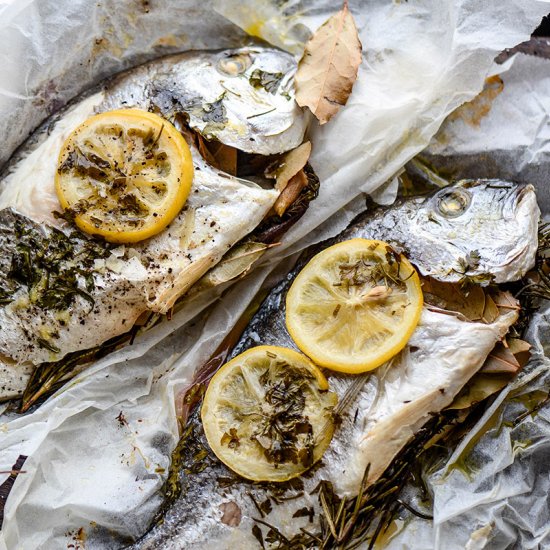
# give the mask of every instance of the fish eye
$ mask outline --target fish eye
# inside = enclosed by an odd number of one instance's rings
[[[218,61],[217,66],[218,71],[229,76],[237,76],[243,74],[252,64],[252,58],[247,54],[235,54],[223,58]]]
[[[471,201],[471,194],[464,189],[458,189],[446,189],[436,195],[435,200],[435,207],[438,213],[444,217],[449,218],[454,218],[463,214],[469,208]]]

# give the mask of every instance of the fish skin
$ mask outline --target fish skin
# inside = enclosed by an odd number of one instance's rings
[[[9,358],[15,363],[0,363],[0,400],[18,395],[24,389],[28,375],[22,379],[14,373],[19,365],[37,364],[59,360],[68,353],[93,347],[129,330],[143,312],[149,311],[165,313],[181,295],[210,268],[216,264],[230,247],[255,228],[269,210],[277,196],[276,192],[246,186],[231,177],[219,178],[215,172],[205,165],[197,172],[187,204],[182,211],[164,232],[142,243],[114,248],[106,259],[98,259],[98,271],[93,274],[95,289],[88,293],[95,301],[93,310],[85,298],[76,296],[69,319],[59,318],[57,312],[27,304],[21,308],[20,302],[28,293],[23,287],[14,297],[14,301],[0,309],[0,354]],[[0,211],[0,229],[12,226],[14,217],[48,234],[48,225],[36,224],[19,214],[6,209]],[[50,341],[60,352],[56,353],[38,345],[38,338],[44,338],[44,330],[56,336]],[[6,253],[14,246],[12,232],[0,232],[0,245]],[[13,382],[8,386],[8,371]],[[181,243],[187,237],[188,243]]]
[[[250,47],[216,52],[189,52],[160,58],[115,76],[104,85],[87,93],[84,98],[73,102],[41,126],[15,153],[5,167],[0,182],[0,208],[14,207],[22,214],[30,213],[33,219],[59,226],[59,222],[52,216],[52,211],[59,208],[52,181],[61,145],[72,130],[94,114],[114,109],[134,107],[157,112],[169,120],[174,120],[184,106],[190,106],[188,125],[202,132],[206,128],[208,135],[216,138],[223,143],[251,153],[266,154],[285,152],[301,145],[309,118],[295,103],[292,79],[296,69],[296,60],[287,53],[270,48]],[[211,103],[224,94],[222,102],[228,121],[221,128],[209,126],[199,116],[205,112],[197,107],[199,95],[204,93],[205,103]],[[216,67],[220,59],[248,54],[252,64],[242,76],[231,77],[219,73]],[[257,69],[284,74],[275,94],[254,87],[249,80],[251,73]],[[254,115],[261,111],[260,106],[271,113],[250,118],[250,104],[254,105]]]
[[[463,316],[425,305],[418,326],[404,350],[392,362],[392,366],[383,365],[368,375],[353,376],[325,370],[331,388],[341,399],[361,376],[367,378],[352,401],[341,411],[342,423],[336,428],[332,441],[321,462],[300,478],[303,487],[286,486],[285,496],[297,497],[277,504],[273,499],[273,490],[263,484],[256,484],[240,478],[219,461],[210,450],[201,471],[191,474],[194,453],[200,448],[209,449],[197,412],[189,422],[195,432],[195,442],[184,456],[185,470],[179,474],[183,488],[182,494],[165,515],[163,523],[155,527],[131,548],[143,550],[167,549],[261,548],[252,533],[255,518],[263,518],[251,497],[259,504],[271,497],[272,511],[263,519],[290,538],[302,528],[314,533],[318,527],[319,501],[313,491],[321,480],[330,481],[340,495],[352,496],[357,493],[368,463],[373,468],[367,482],[372,483],[419,428],[435,413],[446,407],[466,383],[482,366],[489,353],[517,319],[517,310],[505,311],[491,324],[467,321]],[[431,198],[409,199],[388,210],[388,218],[384,219],[384,211],[360,215],[342,234],[310,250],[292,272],[271,292],[247,327],[230,358],[260,344],[297,348],[285,328],[285,304],[286,294],[296,276],[312,256],[328,246],[355,237],[378,238],[389,220],[393,222],[406,212],[416,216],[419,208],[428,205]],[[237,527],[222,523],[222,511],[228,503],[239,508],[242,517]],[[312,508],[315,514],[313,521],[292,516],[302,508]],[[400,241],[401,246],[407,254],[408,238]],[[532,188],[527,187],[523,194],[535,196]],[[505,233],[510,240],[517,238],[510,231]],[[516,227],[516,221],[509,218],[508,223]],[[422,262],[423,256],[416,255],[417,262]],[[481,185],[479,192],[489,192]],[[513,243],[504,243],[510,249]]]
[[[67,225],[52,214],[61,210],[55,191],[54,180],[59,152],[66,137],[91,115],[116,108],[135,107],[159,112],[168,119],[174,119],[182,108],[189,107],[189,124],[229,145],[260,154],[280,152],[294,148],[302,142],[307,120],[294,101],[291,82],[296,66],[293,56],[270,48],[253,47],[219,52],[192,52],[165,57],[121,74],[108,82],[105,88],[92,92],[43,125],[16,153],[8,164],[0,181],[0,240],[5,262],[0,264],[0,282],[7,279],[10,268],[8,252],[13,245],[13,216],[28,220],[29,225],[47,233],[55,228],[67,232]],[[196,149],[191,145],[195,176],[186,206],[166,230],[147,241],[128,247],[105,246],[112,252],[108,259],[99,259],[99,269],[94,275],[94,308],[81,325],[82,312],[89,311],[89,302],[76,296],[69,320],[59,320],[54,312],[20,306],[25,303],[22,289],[17,302],[0,308],[0,401],[20,396],[25,387],[33,365],[58,360],[68,353],[92,347],[129,330],[144,311],[165,313],[188,288],[221,259],[228,249],[254,229],[270,210],[278,195],[276,191],[263,189],[252,183],[224,174],[205,163]],[[248,79],[255,69],[282,73],[281,83],[275,93],[255,88]],[[250,64],[243,75],[229,77],[218,72],[218,63],[234,56],[246,56]],[[206,116],[205,105],[220,98],[227,121],[208,125],[200,117]],[[60,352],[53,352],[36,344],[44,331],[55,336],[51,342]],[[261,117],[246,118],[268,105],[271,112]]]
[[[340,496],[354,497],[369,464],[368,484],[373,483],[380,477],[396,455],[421,427],[436,413],[448,406],[463,387],[482,366],[497,342],[501,340],[518,317],[517,310],[502,314],[491,324],[469,323],[453,315],[434,310],[425,305],[419,323],[405,349],[393,363],[377,369],[368,380],[358,396],[355,406],[359,414],[346,416],[340,429],[349,433],[344,445],[333,445],[326,454],[320,475],[332,482],[336,493]],[[330,376],[330,382],[339,395],[344,395],[350,381]],[[348,453],[345,449],[354,449],[354,453]]]

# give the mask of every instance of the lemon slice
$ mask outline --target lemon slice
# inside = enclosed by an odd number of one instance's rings
[[[55,180],[56,190],[61,206],[73,215],[76,224],[84,232],[102,237],[108,241],[116,243],[134,243],[150,237],[160,232],[172,221],[182,208],[188,196],[193,178],[193,167],[191,153],[183,137],[172,124],[157,115],[138,109],[120,109],[92,116],[71,133],[62,148]]]
[[[297,276],[287,294],[286,303],[286,319],[287,329],[299,348],[317,364],[338,371],[349,373],[360,373],[376,368],[398,353],[406,344],[419,321],[423,300],[418,274],[405,257],[396,254],[386,242],[358,238],[333,245],[315,256]]]
[[[293,350],[272,346],[259,346],[242,353],[223,366],[212,379],[205,394],[201,414],[205,434],[212,449],[219,459],[235,472],[246,478],[256,481],[285,481],[301,474],[319,460],[330,443],[334,428],[333,409],[337,401],[336,393],[328,391],[328,382],[320,370],[303,355]]]

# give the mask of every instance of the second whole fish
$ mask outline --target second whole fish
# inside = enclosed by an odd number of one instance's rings
[[[379,478],[399,452],[434,415],[449,406],[463,387],[482,367],[495,346],[501,341],[518,318],[517,302],[506,293],[491,321],[473,321],[450,309],[446,310],[428,301],[424,306],[419,324],[404,350],[387,363],[371,373],[353,376],[326,371],[330,388],[338,394],[340,423],[336,428],[331,444],[318,465],[298,479],[281,484],[252,483],[234,474],[209,450],[198,414],[193,415],[186,428],[186,450],[183,454],[184,469],[179,473],[183,493],[167,512],[161,525],[154,527],[133,549],[183,549],[250,548],[291,547],[295,536],[309,549],[320,546],[304,532],[318,534],[323,511],[318,494],[320,482],[329,483],[340,497],[351,499]],[[440,191],[432,196],[408,199],[391,208],[362,214],[339,236],[314,248],[265,300],[232,353],[232,357],[252,347],[267,344],[297,349],[285,326],[285,300],[288,289],[304,264],[315,253],[333,244],[353,238],[384,239],[407,255],[421,273],[428,274],[445,285],[469,277],[468,285],[487,284],[488,280],[513,281],[523,276],[535,261],[539,212],[533,187],[493,181],[469,181]],[[454,215],[447,216],[441,200],[464,191],[468,192],[468,200],[458,208],[451,204]],[[466,236],[467,224],[475,224],[477,235],[469,240]],[[464,263],[473,258],[470,268],[464,270]],[[452,245],[445,239],[457,236]],[[444,228],[438,239],[437,227]],[[200,453],[200,464],[194,464]]]

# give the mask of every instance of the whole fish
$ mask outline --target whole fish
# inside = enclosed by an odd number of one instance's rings
[[[152,111],[177,124],[182,118],[189,127],[205,136],[246,152],[267,155],[289,151],[302,143],[307,120],[294,100],[292,80],[297,64],[292,56],[271,48],[254,47],[217,52],[193,52],[165,57],[119,75],[81,101],[73,103],[52,121],[48,121],[13,156],[0,183],[0,401],[21,395],[35,365],[58,361],[69,353],[90,349],[128,331],[145,312],[166,313],[194,282],[218,262],[231,247],[257,227],[272,207],[279,193],[221,172],[205,162],[191,144],[195,175],[188,202],[169,227],[156,236],[133,246],[115,246],[88,239],[53,213],[62,211],[53,185],[59,153],[66,137],[92,114],[131,106]]]
[[[303,533],[320,533],[320,517],[324,513],[317,494],[321,482],[330,482],[336,494],[349,498],[379,478],[397,454],[432,416],[449,405],[467,382],[483,365],[493,348],[506,334],[518,317],[515,301],[509,296],[510,302],[503,304],[490,322],[472,322],[462,315],[425,303],[419,324],[404,350],[388,363],[369,373],[353,376],[327,371],[330,389],[338,394],[340,402],[337,408],[341,421],[320,464],[297,480],[275,485],[250,482],[239,477],[222,464],[209,449],[198,414],[193,415],[185,431],[187,439],[183,455],[182,494],[169,509],[160,525],[155,527],[132,548],[192,549],[284,547],[318,547],[315,539]],[[512,281],[534,264],[539,212],[532,186],[518,186],[503,182],[464,182],[427,197],[409,199],[391,208],[361,215],[343,233],[309,252],[294,270],[269,295],[245,331],[232,353],[232,357],[254,346],[268,344],[297,349],[285,327],[285,300],[287,291],[306,261],[321,249],[350,238],[383,238],[403,250],[420,271],[443,281],[456,281],[455,268],[461,261],[479,250],[479,267],[471,270],[484,281],[488,278]],[[469,198],[460,215],[453,206],[454,216],[446,216],[439,210],[443,198],[467,191]],[[448,236],[464,230],[466,219],[478,228],[476,239],[461,238],[453,248],[444,241]],[[443,235],[436,240],[437,227],[444,227]],[[294,546],[289,542],[296,536],[303,538]],[[493,254],[486,236],[491,234]],[[442,216],[440,223],[431,219]]]

